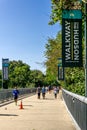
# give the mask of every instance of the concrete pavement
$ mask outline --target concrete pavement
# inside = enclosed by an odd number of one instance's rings
[[[37,99],[37,95],[32,96],[24,99],[22,100],[22,104],[24,109],[20,109],[20,105],[21,101],[19,99],[18,104],[16,107],[15,103],[13,103],[0,107],[0,130],[76,130],[75,126],[69,114],[66,109],[65,104],[64,106],[64,101],[62,100],[61,91],[59,95],[58,93],[58,97],[59,98],[55,99],[54,98],[53,91],[50,95],[48,92],[46,95],[46,99],[43,100],[41,96],[41,99]]]

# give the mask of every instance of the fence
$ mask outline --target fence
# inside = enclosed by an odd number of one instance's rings
[[[12,89],[2,89],[4,90],[0,90],[0,106],[4,105],[5,104],[9,102],[7,101],[12,102],[13,100]],[[26,96],[30,96],[28,95],[33,94],[37,91],[36,90],[35,88],[30,89],[28,88],[22,88],[17,90],[19,90],[19,99],[21,99],[25,97]]]
[[[62,93],[63,91],[63,97],[67,106],[67,107],[75,121],[81,130],[87,130],[87,98],[83,96],[80,96],[76,94],[70,92],[63,89]]]

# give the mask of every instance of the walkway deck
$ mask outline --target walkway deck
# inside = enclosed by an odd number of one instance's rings
[[[54,97],[53,93],[49,94],[48,92],[46,95],[46,99],[43,100],[41,96],[41,100],[37,99],[37,95],[32,96],[24,99],[22,100],[23,108],[25,109],[20,109],[20,101],[19,99],[18,104],[16,107],[14,103],[9,104],[5,106],[0,107],[0,130],[76,130],[76,129],[72,120],[70,116],[65,107],[64,102],[61,97],[61,91],[57,99],[54,99]]]

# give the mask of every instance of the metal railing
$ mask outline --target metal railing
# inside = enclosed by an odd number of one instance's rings
[[[83,130],[87,130],[87,98],[83,96],[78,95],[71,92],[67,91],[63,89],[62,94],[63,92],[63,98],[67,106],[67,107],[73,118],[77,124],[79,128],[79,129]]]
[[[3,104],[7,102],[12,102],[13,100],[13,94],[12,93],[13,89],[4,89],[0,90],[0,106],[5,105]],[[35,94],[36,90],[35,88],[30,89],[28,88],[22,88],[17,90],[19,90],[19,99],[21,99],[30,95],[31,94]],[[1,104],[2,104],[3,105],[1,105]]]

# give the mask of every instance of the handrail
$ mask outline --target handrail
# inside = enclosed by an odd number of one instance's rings
[[[87,98],[86,97],[75,94],[64,89],[62,89],[63,98],[69,111],[71,114],[75,122],[79,128],[81,130],[87,130]]]
[[[71,92],[64,89],[63,90],[63,91],[72,96],[72,97],[77,99],[81,101],[82,102],[86,103],[87,105],[87,97],[79,95],[76,94]]]

